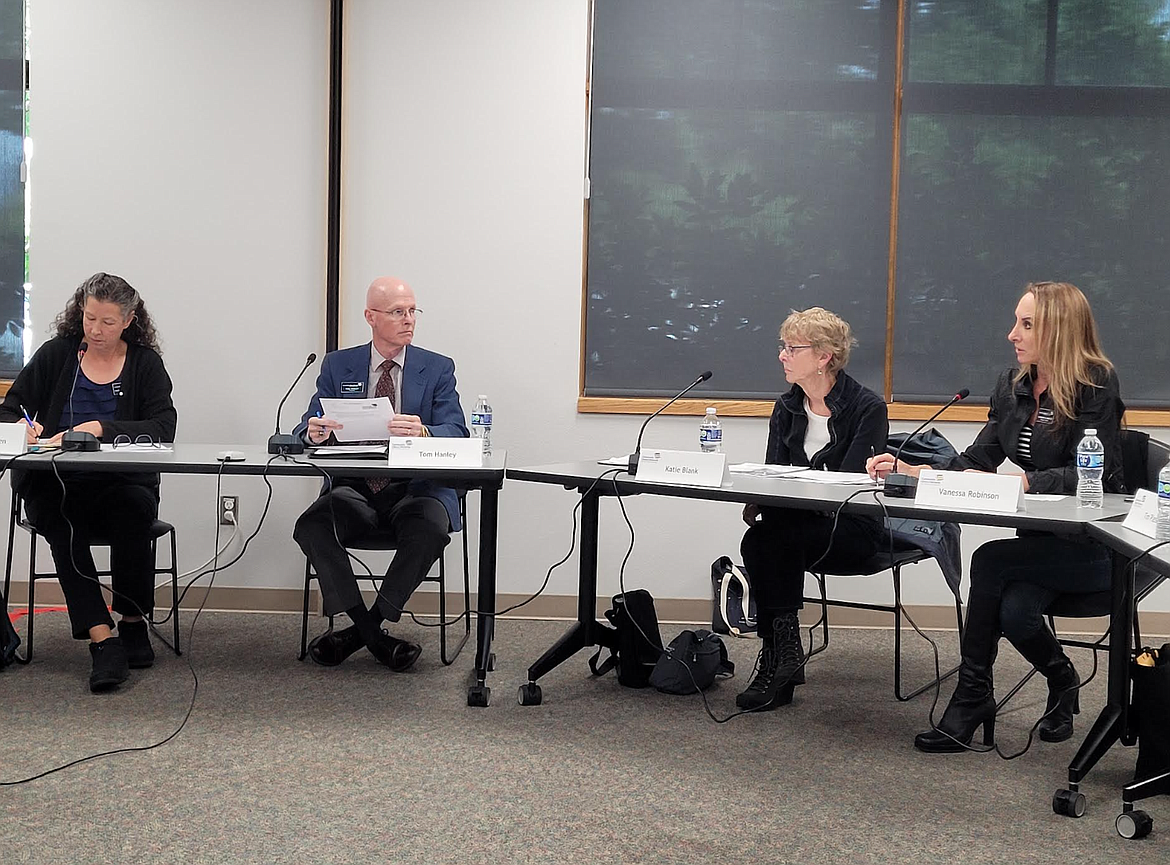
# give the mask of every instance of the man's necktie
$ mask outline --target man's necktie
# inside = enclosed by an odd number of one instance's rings
[[[375,398],[382,397],[388,397],[391,403],[393,411],[397,411],[397,396],[392,371],[397,365],[396,361],[388,359],[383,361],[380,366],[381,374],[376,384],[374,394]],[[366,483],[371,493],[376,494],[389,485],[392,480],[384,477],[373,477],[366,479]]]

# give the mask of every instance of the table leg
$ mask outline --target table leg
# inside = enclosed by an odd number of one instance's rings
[[[475,665],[475,682],[468,688],[467,701],[469,706],[486,707],[490,699],[490,689],[486,683],[486,676],[494,666],[491,648],[494,631],[496,604],[496,568],[498,513],[498,489],[483,489],[481,493],[480,511],[479,563],[477,589],[477,647]]]
[[[599,644],[604,634],[604,627],[596,618],[598,541],[599,537],[599,509],[600,493],[595,490],[585,494],[581,507],[581,540],[579,556],[579,576],[578,621],[529,667],[529,682],[519,689],[519,702],[523,705],[538,705],[542,700],[541,690],[536,680],[566,661],[583,648]]]
[[[1133,628],[1133,593],[1125,555],[1114,552],[1112,559],[1111,605],[1109,635],[1107,702],[1068,768],[1069,785],[1067,790],[1058,790],[1054,796],[1053,807],[1055,812],[1078,817],[1084,813],[1085,799],[1079,791],[1079,784],[1117,741],[1122,740],[1132,745],[1132,736],[1128,728],[1130,680],[1129,675],[1130,635]]]

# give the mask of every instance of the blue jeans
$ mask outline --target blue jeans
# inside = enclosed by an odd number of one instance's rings
[[[1015,645],[1035,635],[1045,625],[1043,617],[1055,599],[1063,594],[1108,592],[1111,585],[1111,566],[1109,552],[1100,545],[1047,534],[1038,534],[988,542],[974,552],[971,568],[971,603],[976,602],[976,595],[999,597],[1001,632]]]

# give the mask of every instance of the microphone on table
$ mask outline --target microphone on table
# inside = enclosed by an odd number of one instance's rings
[[[690,384],[667,402],[645,420],[640,429],[635,450],[629,457],[628,472],[631,476],[636,476],[640,455],[641,441],[646,427],[651,420],[684,395],[699,384],[708,380],[712,377],[712,371],[705,371]]]
[[[304,373],[317,359],[317,354],[314,352],[309,354],[303,367],[280,402],[276,415],[275,433],[268,439],[268,454],[302,454],[305,450],[304,441],[298,436],[280,433],[280,419],[283,406]]]
[[[69,395],[70,429],[63,434],[61,445],[63,451],[100,451],[100,442],[92,433],[75,431],[72,429],[74,425],[74,394],[80,370],[81,362],[88,348],[87,342],[83,341],[79,344],[77,352],[77,365]]]
[[[892,471],[886,478],[883,490],[884,494],[891,497],[908,498],[913,498],[916,494],[918,479],[911,475]],[[949,402],[942,407],[904,439],[894,455],[894,467],[897,467],[898,458],[910,440],[951,406],[969,396],[969,388],[963,388],[954,395]]]

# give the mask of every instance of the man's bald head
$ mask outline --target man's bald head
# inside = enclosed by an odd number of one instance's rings
[[[367,290],[365,318],[370,327],[375,348],[385,358],[392,358],[405,346],[412,342],[417,319],[415,295],[412,288],[401,279],[394,277],[379,277],[372,282]]]
[[[396,302],[407,298],[413,303],[415,296],[412,288],[401,279],[391,276],[377,277],[369,286],[366,297],[366,309],[388,309]]]

